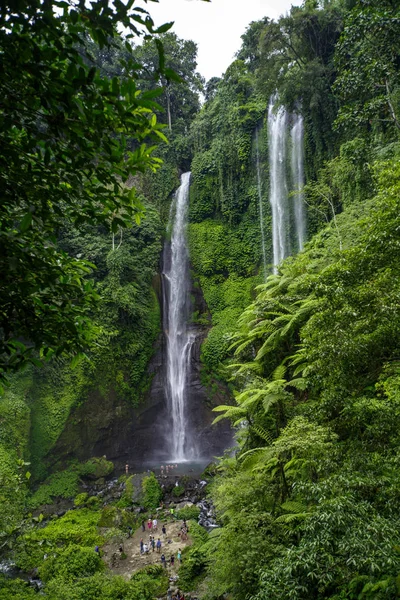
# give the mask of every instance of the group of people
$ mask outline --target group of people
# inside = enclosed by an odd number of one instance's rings
[[[167,475],[173,471],[173,469],[179,468],[177,464],[172,464],[170,465],[161,465],[160,468],[160,472],[162,477],[164,474],[164,467],[165,469],[165,474]]]
[[[179,535],[181,539],[181,541],[187,541],[188,537],[188,533],[189,529],[186,522],[186,519],[183,519],[183,523],[180,529]]]
[[[171,554],[169,561],[166,558],[164,554],[162,554],[160,558],[162,566],[163,565],[166,569],[167,565],[167,562],[170,563],[171,567],[174,567],[175,563],[175,556]],[[180,548],[179,547],[177,554],[177,558],[180,564],[182,563],[182,552]]]
[[[149,531],[154,530],[152,531],[157,531],[158,527],[158,522],[156,518],[153,519],[150,517],[147,522],[147,526]],[[142,522],[142,530],[144,533],[145,529],[145,525],[143,520]]]
[[[148,531],[158,531],[158,521],[156,518],[152,519],[151,516],[147,522],[147,525]],[[143,534],[146,530],[146,525],[144,520],[143,519],[141,524],[142,530]],[[162,527],[162,532],[165,538],[166,534],[166,528],[164,523]]]
[[[156,542],[155,536],[150,535],[149,538],[149,543],[144,542],[143,538],[140,539],[140,553],[143,554],[149,554],[151,548],[154,553],[155,549],[159,554],[161,551],[162,543],[159,537]]]

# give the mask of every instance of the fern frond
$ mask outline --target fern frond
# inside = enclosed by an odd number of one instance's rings
[[[293,387],[298,390],[303,391],[306,389],[307,389],[307,383],[305,379],[303,378],[297,378],[287,382],[287,385]]]
[[[254,340],[254,336],[252,337],[250,337],[239,345],[236,349],[234,353],[235,357],[236,356],[239,354],[251,344]],[[232,344],[229,348],[229,350],[233,349],[234,348],[236,344]]]
[[[218,405],[211,410],[214,412],[219,412],[231,410],[233,408],[239,408],[234,406],[228,405]]]
[[[252,425],[252,430],[254,430],[260,438],[264,440],[269,445],[273,443],[273,439],[272,437],[265,429],[258,425]]]
[[[295,513],[293,514],[303,513],[307,512],[307,506],[300,502],[291,500],[287,500],[289,501],[284,502],[281,506],[282,509],[288,512]]]
[[[290,514],[282,515],[276,518],[275,521],[277,523],[284,523],[286,524],[291,523],[294,521],[298,521],[303,520],[308,517],[311,513],[297,513],[293,514]]]
[[[266,393],[266,389],[251,389],[240,395],[241,396],[240,400],[238,396],[237,400],[240,404],[242,408],[246,408],[247,410],[255,405]]]
[[[290,322],[292,319],[293,318],[291,314],[284,314],[286,315],[281,315],[277,317],[273,320],[273,325],[276,327],[282,327],[282,323],[283,324]]]
[[[278,328],[277,330],[270,334],[270,335],[264,343],[263,345],[258,352],[256,357],[256,361],[258,361],[269,352],[275,349],[275,341],[280,335],[280,331]]]
[[[264,398],[262,402],[265,413],[268,413],[270,409],[281,397],[279,394],[271,394]]]
[[[272,375],[272,380],[275,381],[280,380],[284,380],[286,372],[287,369],[285,365],[281,364],[274,370],[274,371]]]
[[[279,284],[280,276],[275,274],[268,276],[268,277],[266,282],[255,287],[257,288],[254,289],[262,291],[268,290],[278,285]]]
[[[213,411],[218,412],[225,410],[225,413],[220,415],[214,419],[212,423],[213,425],[226,418],[233,418],[237,419],[239,417],[243,418],[246,416],[246,412],[240,407],[222,406],[218,406],[213,409]]]
[[[295,369],[293,373],[293,374],[295,377],[300,374],[304,373],[304,372],[307,367],[307,366],[306,362],[301,362]]]
[[[302,348],[301,348],[293,355],[287,358],[291,361],[289,365],[294,366],[300,363],[304,363],[306,361],[306,357],[304,353],[306,351]]]
[[[241,468],[244,470],[252,470],[257,467],[264,465],[265,461],[266,453],[266,448],[257,448],[252,451],[248,451],[252,453],[250,454],[245,453],[244,457],[241,461]]]
[[[255,325],[254,330],[256,330],[258,334],[264,334],[268,333],[274,329],[272,325],[272,321],[269,319],[262,319]]]

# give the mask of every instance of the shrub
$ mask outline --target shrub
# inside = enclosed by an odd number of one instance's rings
[[[37,599],[37,595],[35,591],[30,587],[28,583],[20,579],[13,580],[8,578],[2,574],[0,574],[0,600],[10,600],[11,598],[14,600],[33,600]]]
[[[156,591],[159,586],[158,580],[155,580],[150,577],[145,575],[140,580],[130,581],[125,581],[121,576],[110,576],[103,573],[96,573],[89,577],[83,578],[75,582],[67,582],[60,578],[52,579],[46,586],[46,600],[114,600],[118,599],[135,600],[153,600]]]
[[[78,467],[74,466],[62,471],[55,473],[48,478],[46,480],[31,497],[28,502],[28,505],[32,510],[44,504],[51,504],[56,496],[68,499],[76,496],[79,489],[79,472]]]
[[[184,508],[183,508],[178,511],[177,512],[177,517],[178,519],[193,520],[197,521],[198,518],[200,513],[200,509],[196,506],[188,506]]]
[[[81,471],[81,475],[90,479],[98,479],[102,477],[106,477],[112,473],[114,469],[114,464],[110,461],[103,457],[92,457],[82,466]]]
[[[145,508],[150,509],[154,509],[158,507],[162,497],[162,490],[158,481],[153,472],[151,474],[145,477],[142,482],[143,498],[143,504]]]
[[[172,495],[175,497],[181,497],[185,492],[185,488],[182,486],[179,485],[174,487],[172,491]]]
[[[75,545],[70,545],[59,555],[54,556],[44,561],[39,570],[40,578],[47,581],[56,577],[66,581],[71,581],[80,577],[87,577],[94,574],[95,572],[103,570],[104,565],[98,553],[94,551],[94,547],[83,547]]]
[[[28,571],[43,564],[45,554],[54,553],[58,554],[70,545],[81,546],[86,546],[92,548],[103,543],[103,538],[98,532],[98,528],[99,514],[86,508],[78,510],[69,511],[62,517],[56,519],[43,528],[33,530],[19,537],[15,549],[16,563],[19,568]]]
[[[183,562],[179,570],[179,584],[183,591],[189,591],[195,588],[198,583],[200,577],[204,575],[207,562],[205,552],[199,548],[191,548],[184,558]]]

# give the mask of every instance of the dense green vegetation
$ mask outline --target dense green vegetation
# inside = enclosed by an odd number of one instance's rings
[[[108,505],[80,490],[80,483],[108,476],[113,466],[104,458],[66,464],[48,461],[72,413],[96,391],[102,406],[110,395],[129,405],[138,405],[150,383],[146,371],[160,327],[157,270],[171,194],[177,185],[179,170],[192,170],[189,237],[193,279],[203,294],[208,310],[191,318],[210,328],[202,349],[202,378],[212,394],[215,379],[226,381],[233,391],[232,404],[216,408],[216,419],[229,418],[238,431],[236,452],[220,462],[210,492],[221,527],[208,534],[193,522],[190,526],[195,545],[184,552],[179,585],[206,600],[393,600],[400,596],[400,360],[399,356],[400,240],[400,96],[399,9],[397,0],[308,0],[277,21],[264,20],[248,25],[238,55],[221,79],[214,78],[204,85],[205,102],[200,108],[199,95],[204,83],[196,70],[196,47],[161,28],[157,36],[132,49],[116,32],[116,20],[130,20],[124,7],[103,16],[100,3],[56,18],[52,7],[23,4],[19,18],[12,7],[1,12],[1,57],[4,73],[0,135],[3,141],[2,210],[2,377],[11,383],[0,399],[0,546],[27,573],[35,568],[45,584],[43,597],[51,599],[150,599],[167,591],[162,573],[142,570],[129,581],[109,574],[94,548],[140,524],[131,511],[134,479],[127,477],[122,497]],[[303,252],[284,261],[265,283],[262,272],[256,157],[260,164],[268,263],[272,263],[266,108],[275,91],[286,108],[304,117],[308,242]],[[141,502],[148,511],[158,508],[163,493],[153,473],[141,482]],[[0,579],[0,599],[39,597],[23,581]],[[57,498],[73,501],[76,509],[43,524],[39,508]],[[171,142],[157,150],[141,145],[161,134],[161,122]],[[152,20],[137,12],[135,22],[153,33]],[[197,518],[197,506],[178,511],[179,518]],[[179,499],[186,491],[179,485],[170,493]],[[57,120],[60,104],[67,119]],[[76,152],[77,139],[82,140],[82,154]],[[81,440],[70,438],[71,449]]]
[[[194,159],[194,221],[202,221],[206,232],[233,224],[234,194],[224,196],[225,205],[217,205],[216,196],[230,185],[243,185],[251,171],[246,164],[244,177],[229,177],[233,168],[223,165],[228,149],[218,158],[219,135],[234,149],[237,126],[226,137],[214,122],[208,141],[204,133],[210,120],[223,113],[224,94],[234,72],[241,85],[229,94],[229,115],[241,115],[240,125],[254,102],[277,89],[284,105],[302,110],[306,127],[307,184],[305,189],[311,239],[302,253],[286,260],[266,283],[258,286],[256,299],[243,311],[233,334],[223,337],[231,357],[219,371],[235,386],[235,404],[217,407],[217,420],[228,417],[239,427],[237,456],[223,460],[211,492],[222,527],[207,543],[198,545],[202,565],[204,598],[217,599],[228,593],[231,598],[322,600],[397,598],[400,594],[399,477],[399,385],[400,381],[398,304],[399,294],[399,248],[400,146],[397,133],[399,108],[399,52],[394,40],[400,34],[398,3],[369,1],[348,6],[331,1],[323,7],[309,1],[276,23],[266,21],[249,25],[237,58],[192,126],[203,145]],[[214,261],[206,262],[212,233],[203,254],[195,223],[194,262],[202,276],[215,277],[220,253],[209,251]],[[248,218],[251,205],[242,190],[239,216]],[[233,149],[238,168],[243,154]],[[205,218],[215,220],[207,230]]]

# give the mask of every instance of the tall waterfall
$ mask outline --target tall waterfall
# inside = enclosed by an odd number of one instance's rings
[[[270,192],[269,196],[272,212],[272,223],[273,255],[274,273],[276,273],[279,263],[290,254],[290,217],[288,199],[288,190],[286,174],[286,147],[288,124],[288,114],[283,106],[279,106],[278,110],[274,110],[277,98],[275,96],[271,98],[268,110],[268,130],[269,152]]]
[[[164,277],[166,281],[164,293],[164,321],[166,328],[167,347],[166,374],[166,391],[171,419],[171,427],[168,438],[172,461],[181,461],[195,456],[195,449],[188,435],[187,398],[187,387],[190,370],[190,361],[191,349],[196,336],[187,327],[190,316],[190,285],[189,262],[187,243],[187,224],[190,176],[189,172],[183,174],[181,178],[181,184],[176,193],[174,205],[174,210],[170,215],[171,241],[169,261],[164,255]]]
[[[301,115],[295,114],[293,118],[293,125],[291,131],[291,163],[292,185],[295,193],[294,197],[294,211],[295,229],[299,251],[303,250],[306,232],[306,227],[304,205],[304,195],[303,191],[304,181],[304,147],[303,142],[304,134],[303,119]]]
[[[262,195],[262,182],[260,170],[259,142],[258,129],[257,128],[255,133],[256,145],[256,161],[257,183],[259,206],[259,214],[261,235],[262,249],[263,268],[264,280],[265,281],[267,277],[267,270],[266,247],[265,241],[264,220],[263,202]]]

